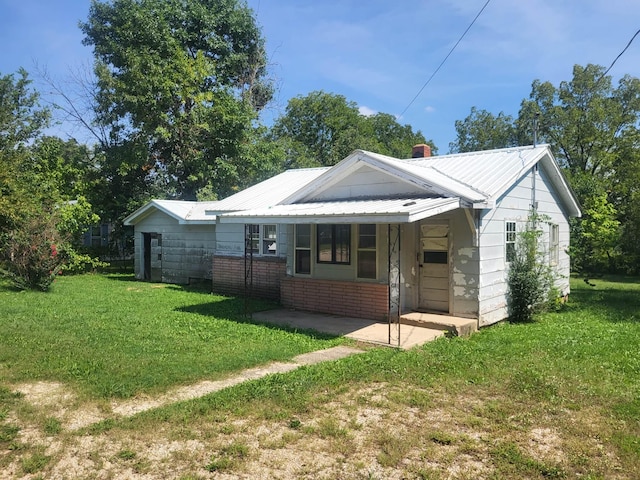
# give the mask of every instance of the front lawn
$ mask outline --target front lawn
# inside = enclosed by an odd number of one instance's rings
[[[76,406],[80,410],[96,398],[158,392],[172,385],[226,374],[230,371],[339,342],[242,322],[243,301],[218,297],[173,286],[131,282],[129,277],[92,276],[62,279],[51,294],[0,291],[0,474],[5,479],[38,473],[43,478],[83,478],[208,479],[212,478],[393,479],[633,479],[640,478],[640,280],[625,278],[595,279],[595,287],[573,279],[571,301],[563,311],[543,315],[536,323],[519,325],[505,323],[484,329],[467,339],[440,339],[408,352],[379,347],[338,361],[303,367],[289,373],[272,375],[191,400],[120,419],[110,414],[108,401],[97,402],[107,420],[74,432],[56,417],[75,404],[58,392],[64,408],[55,410],[7,387],[20,381],[57,380],[86,393]]]
[[[51,292],[18,292],[0,284],[0,378],[9,383],[29,382],[37,380],[56,381],[68,384],[90,397],[128,397],[136,394],[159,392],[177,384],[191,383],[203,378],[214,380],[235,371],[277,360],[287,360],[301,353],[328,347],[341,341],[324,336],[293,332],[282,329],[252,324],[244,319],[244,300],[211,295],[207,290],[173,285],[136,282],[131,275],[84,275],[73,277],[58,277]],[[250,308],[268,307],[254,302]]]

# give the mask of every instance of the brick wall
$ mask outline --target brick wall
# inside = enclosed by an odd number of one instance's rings
[[[253,270],[252,295],[258,297],[279,300],[281,280],[286,274],[286,259],[277,257],[253,257]],[[245,295],[245,257],[213,255],[213,292],[232,295]]]
[[[348,282],[340,281],[322,280],[293,277],[283,277],[281,281],[281,294],[280,298],[282,305],[288,308],[326,313],[345,316],[364,318],[375,320],[386,321],[388,310],[388,286],[384,284]]]

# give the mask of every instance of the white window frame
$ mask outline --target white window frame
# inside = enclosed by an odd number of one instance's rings
[[[549,262],[550,266],[557,266],[559,262],[559,225],[555,224],[549,224]]]
[[[294,237],[293,241],[294,245],[294,271],[296,275],[311,275],[312,271],[313,260],[312,249],[312,245],[314,234],[314,230],[311,224],[303,224],[299,225],[295,225],[294,232]],[[309,271],[302,272],[299,270],[298,257],[298,253],[303,251],[308,252]],[[298,244],[298,231],[300,227],[304,227],[308,228],[308,245],[304,245],[302,246]]]
[[[516,253],[517,227],[517,221],[505,221],[505,262],[510,264],[510,250],[514,256]]]
[[[357,230],[357,247],[356,252],[357,256],[356,263],[356,272],[357,278],[367,279],[370,280],[374,280],[378,278],[378,272],[377,249],[378,244],[377,225],[373,224],[359,224]],[[369,276],[361,276],[359,269],[360,265],[360,255],[364,252],[374,252],[375,261],[375,273],[373,277]],[[374,237],[374,247],[361,247],[361,238],[363,235],[367,237]],[[368,233],[364,234],[362,232],[362,226],[373,226],[374,230],[374,234],[372,235]]]
[[[277,248],[278,228],[277,224],[250,224],[249,227],[250,245],[254,255],[267,256],[276,256],[278,251]],[[274,227],[275,233],[275,238],[265,237],[266,227]],[[273,251],[268,247],[274,246]]]

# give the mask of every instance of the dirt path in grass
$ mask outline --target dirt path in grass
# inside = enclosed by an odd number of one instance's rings
[[[29,403],[50,408],[51,415],[59,419],[67,430],[76,430],[113,417],[128,417],[145,411],[196,398],[251,380],[258,379],[271,374],[289,372],[302,366],[340,359],[354,354],[363,353],[364,350],[346,346],[337,346],[330,348],[299,355],[288,362],[277,362],[245,370],[225,379],[216,381],[204,381],[170,390],[162,395],[152,397],[144,395],[125,400],[114,400],[108,405],[81,406],[71,405],[73,398],[62,384],[51,382],[40,382],[18,386],[16,390],[22,392]]]

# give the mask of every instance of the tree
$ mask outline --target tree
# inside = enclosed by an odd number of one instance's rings
[[[49,111],[39,106],[39,94],[32,89],[25,70],[20,70],[20,78],[15,81],[12,75],[0,77],[0,221],[0,274],[10,279],[16,287],[48,290],[56,274],[75,252],[74,237],[98,218],[91,212],[91,205],[78,195],[84,187],[84,167],[86,149],[73,141],[65,142],[57,138],[42,136],[42,129],[48,125]],[[88,257],[83,260],[93,260]]]
[[[375,152],[398,158],[406,158],[410,156],[412,146],[420,144],[430,144],[432,154],[436,154],[438,150],[432,140],[427,140],[420,131],[414,132],[410,125],[401,125],[392,114],[380,113],[363,118],[364,124],[369,124],[376,143],[371,150]]]
[[[26,185],[21,181],[23,166],[28,159],[28,142],[38,135],[43,128],[47,126],[50,118],[50,112],[46,109],[39,106],[39,94],[30,88],[31,82],[25,69],[19,69],[17,79],[12,74],[0,76],[0,232],[13,228],[23,217],[31,196]]]
[[[414,133],[409,125],[401,125],[390,115],[382,113],[367,117],[360,114],[356,102],[348,101],[344,96],[320,91],[314,91],[305,96],[299,96],[290,100],[284,114],[276,120],[272,130],[273,138],[280,143],[286,157],[285,164],[286,168],[312,166],[328,166],[336,164],[355,149],[363,149],[400,157],[409,157],[413,145],[420,143],[431,143],[433,152],[437,151],[432,141],[427,142],[421,132]]]
[[[575,65],[572,81],[562,81],[556,89],[550,82],[533,81],[530,99],[522,102],[518,122],[520,138],[527,138],[525,126],[532,125],[534,115],[539,114],[539,132],[541,140],[549,143],[557,159],[563,167],[583,207],[583,219],[572,222],[572,248],[575,266],[587,272],[615,269],[628,253],[637,257],[639,249],[628,244],[620,234],[621,220],[633,220],[636,209],[633,189],[625,178],[632,177],[638,166],[638,126],[640,119],[640,79],[624,75],[614,87],[610,76],[605,76],[603,67],[589,64],[585,67]],[[635,232],[633,224],[625,223],[625,230]],[[639,272],[640,263],[633,266],[626,267]]]
[[[98,118],[103,123],[113,125],[121,134],[128,131],[128,137],[141,136],[148,147],[148,165],[154,170],[153,175],[163,175],[166,180],[168,194],[185,199],[195,199],[197,191],[212,182],[214,189],[227,189],[238,180],[237,153],[256,112],[270,100],[273,88],[266,78],[266,60],[263,39],[250,9],[236,0],[115,0],[108,2],[93,0],[87,22],[80,24],[85,35],[84,44],[93,46],[96,62]]]
[[[475,106],[471,108],[470,114],[463,121],[457,120],[455,126],[457,137],[455,141],[449,144],[449,148],[452,153],[461,153],[475,151],[509,147],[518,145],[517,132],[514,121],[512,117],[501,112],[496,116],[483,109],[479,111]]]
[[[39,97],[38,93],[30,89],[31,80],[29,80],[26,70],[19,68],[17,80],[13,74],[0,76],[0,151],[7,153],[14,149],[22,148],[44,128],[49,125],[50,113],[48,109],[39,107]]]
[[[638,206],[640,177],[640,79],[624,75],[615,86],[603,67],[591,64],[586,67],[575,65],[572,80],[560,82],[557,87],[549,82],[533,81],[530,97],[522,101],[518,117],[514,123],[509,116],[495,117],[487,112],[473,109],[469,118],[455,123],[459,138],[450,146],[452,150],[463,151],[470,149],[533,143],[533,127],[538,124],[538,140],[549,144],[583,207],[583,218],[573,220],[571,241],[572,263],[577,270],[587,272],[622,269],[629,272],[640,272],[640,210]]]
[[[527,137],[526,131],[533,123],[534,115],[539,114],[539,134],[541,141],[549,142],[557,159],[573,175],[583,173],[605,177],[609,175],[617,162],[622,140],[637,130],[640,113],[640,80],[627,75],[621,78],[616,89],[612,85],[611,76],[604,76],[604,67],[590,64],[585,67],[574,65],[572,81],[562,81],[557,88],[548,82],[534,81],[529,100],[523,100],[518,119],[518,127],[521,140]]]

